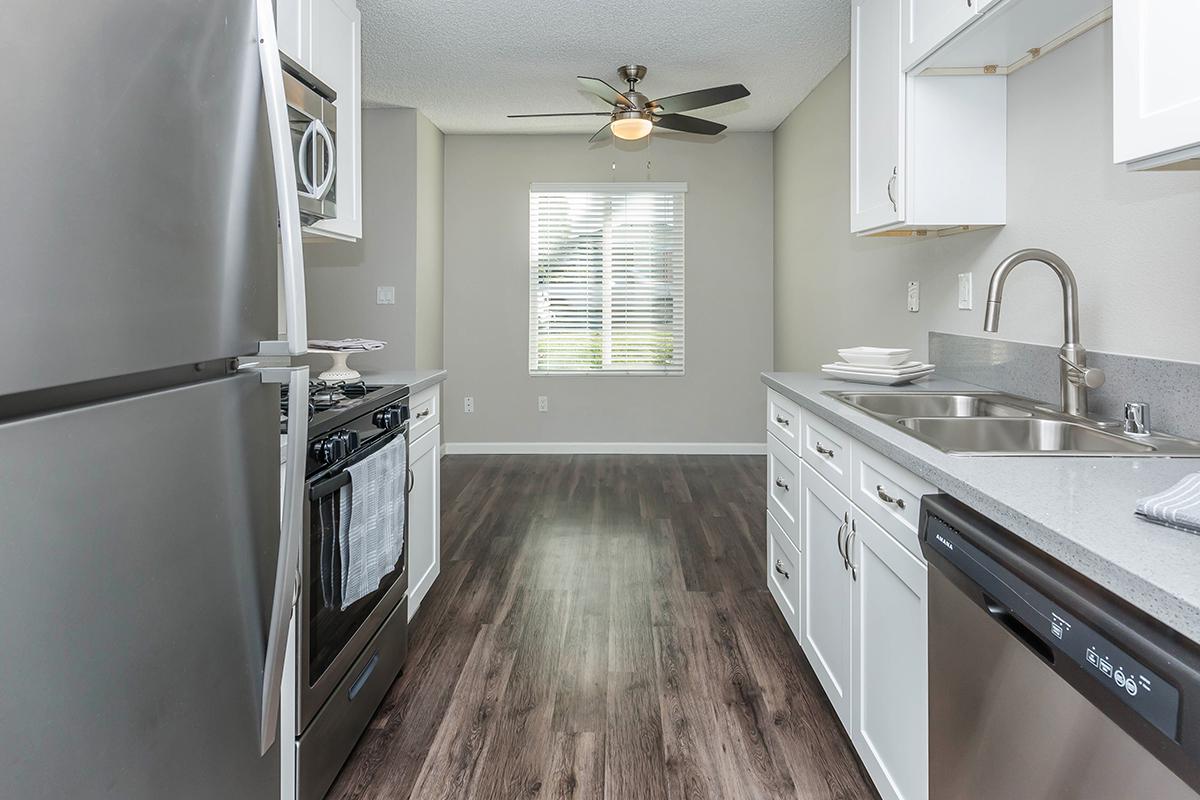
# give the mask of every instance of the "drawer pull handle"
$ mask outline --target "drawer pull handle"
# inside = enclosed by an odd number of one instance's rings
[[[419,420],[430,415],[431,411],[429,407],[416,414],[415,419]]]
[[[895,498],[888,494],[882,485],[877,485],[876,487],[877,495],[883,502],[896,505],[899,509],[903,510],[907,507],[903,498]]]
[[[775,415],[775,422],[783,426],[789,426],[791,422],[787,419],[779,415]]]
[[[789,485],[780,478],[776,478],[774,483],[776,487],[783,489],[785,491],[790,491]]]
[[[819,454],[829,458],[833,458],[835,454],[833,450],[825,447],[818,441],[815,446],[815,451]]]
[[[857,535],[856,526],[856,520],[850,520],[850,531],[846,537],[845,548],[847,560],[847,564],[852,576],[852,580],[857,581],[857,566],[854,562],[851,554],[852,542]]]
[[[844,570],[848,570],[849,566],[848,560],[845,549],[843,547],[843,535],[845,534],[846,524],[840,524],[837,533],[837,543],[839,554],[842,557]]]
[[[784,569],[784,565],[782,560],[776,560],[774,567],[777,572],[782,575],[786,579],[790,579],[789,573]]]

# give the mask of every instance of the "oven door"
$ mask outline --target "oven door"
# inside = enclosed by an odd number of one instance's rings
[[[299,733],[304,731],[384,622],[405,597],[407,591],[408,533],[408,502],[405,507],[403,552],[393,570],[381,580],[378,588],[343,610],[338,600],[327,598],[322,586],[322,544],[339,529],[342,500],[351,500],[347,494],[353,492],[346,469],[371,455],[398,438],[406,438],[408,428],[406,424],[375,436],[347,458],[309,480],[305,518],[306,531],[301,558],[301,595],[299,600],[298,685]],[[406,488],[411,484],[407,451],[405,457]]]
[[[291,71],[300,69],[289,64],[283,73],[285,94],[287,102],[301,221],[307,225],[336,216],[337,116],[334,104]]]

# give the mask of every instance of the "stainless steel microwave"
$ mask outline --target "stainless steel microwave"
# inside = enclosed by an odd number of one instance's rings
[[[337,125],[336,92],[287,56],[281,53],[284,87],[287,104],[301,220],[305,226],[336,216],[337,186]]]

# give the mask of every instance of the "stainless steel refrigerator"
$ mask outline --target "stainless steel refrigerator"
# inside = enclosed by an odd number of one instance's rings
[[[285,636],[294,592],[300,486],[292,471],[280,486],[279,382],[291,381],[303,398],[307,368],[262,367],[259,355],[284,356],[304,351],[303,280],[295,183],[270,0],[96,0],[80,3],[8,0],[0,11],[0,72],[5,76],[0,169],[0,494],[0,798],[275,798],[279,792],[278,695]],[[281,247],[288,336],[277,342],[277,258]]]

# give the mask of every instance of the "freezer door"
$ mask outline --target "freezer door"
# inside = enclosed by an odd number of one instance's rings
[[[160,0],[93,0],[83,3],[48,3],[43,0],[6,0],[0,30],[0,74],[5,75],[3,189],[0,193],[0,317],[5,323],[4,347],[0,349],[0,395],[257,352],[259,340],[276,338],[277,211],[258,50],[255,3],[242,0],[167,3]]]
[[[75,798],[139,800],[279,797],[279,744],[260,757],[260,716],[263,670],[280,531],[278,410],[279,390],[253,373],[0,424],[0,693],[0,797],[33,800]]]

